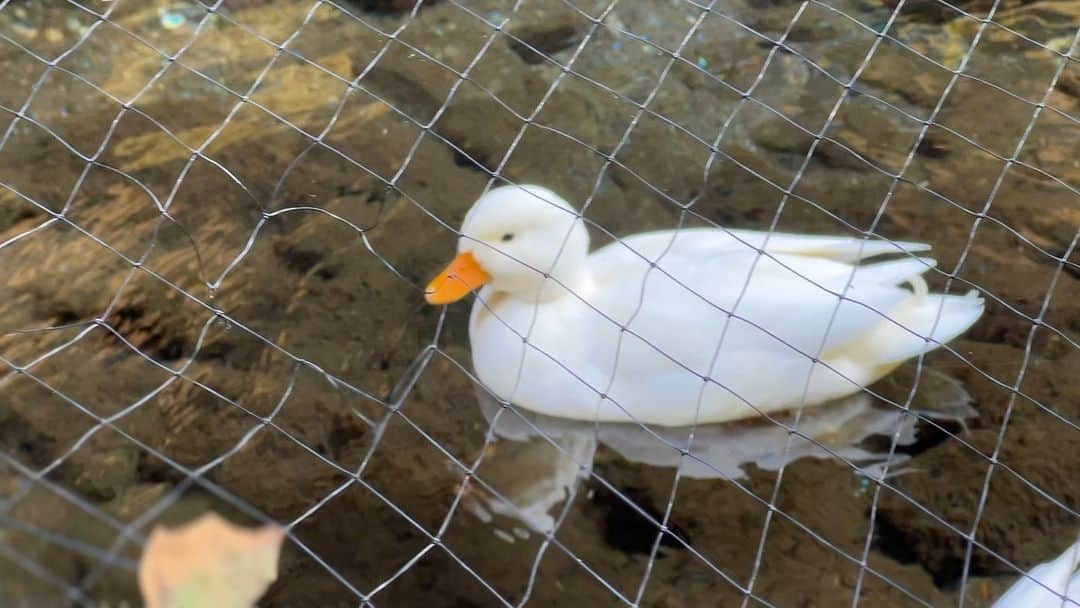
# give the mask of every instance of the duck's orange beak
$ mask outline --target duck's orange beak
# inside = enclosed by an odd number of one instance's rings
[[[491,277],[476,260],[471,252],[466,251],[457,255],[428,285],[425,291],[425,299],[429,304],[438,305],[448,304],[459,300],[471,292],[491,280]]]

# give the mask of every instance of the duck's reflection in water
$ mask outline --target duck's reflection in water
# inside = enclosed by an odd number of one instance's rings
[[[886,465],[890,476],[902,471],[908,456],[900,450],[889,457],[889,439],[897,433],[897,446],[912,446],[927,419],[960,423],[975,415],[969,396],[958,382],[934,370],[923,369],[916,390],[907,410],[897,405],[906,403],[914,377],[914,369],[907,369],[874,387],[895,404],[885,402],[865,393],[804,410],[796,423],[793,412],[773,417],[691,427],[650,427],[625,423],[592,423],[549,417],[518,408],[503,409],[484,389],[477,387],[479,406],[490,424],[493,420],[495,441],[477,474],[500,495],[478,490],[467,503],[474,514],[489,522],[497,515],[512,518],[539,533],[554,529],[560,505],[577,491],[579,481],[589,474],[597,448],[601,443],[629,461],[660,467],[679,467],[682,476],[699,479],[738,479],[746,477],[748,465],[774,471],[800,458],[839,458],[856,465],[853,474],[876,477]],[[528,531],[515,524],[511,527],[516,536],[527,537]],[[511,542],[514,536],[496,527],[497,535]],[[886,439],[869,448],[867,439],[877,436]],[[795,427],[799,433],[790,435],[785,427]]]

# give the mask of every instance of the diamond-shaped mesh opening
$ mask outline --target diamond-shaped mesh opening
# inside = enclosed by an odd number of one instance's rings
[[[969,76],[1001,88],[1022,99],[1037,104],[1044,95],[1062,60],[1061,54],[1068,52],[1068,37],[1054,44],[1060,48],[1049,48],[1036,42],[1017,38],[1013,34],[1002,35],[1002,29],[992,28],[987,31],[987,41],[979,45],[972,54],[965,72]],[[1010,48],[1008,59],[1004,61],[998,59],[1004,46]],[[1018,80],[1024,82],[1023,86],[1014,85]]]
[[[392,582],[385,590],[374,596],[373,601],[393,605],[417,605],[429,602],[451,601],[463,604],[473,603],[479,605],[509,602],[510,598],[500,594],[482,581],[477,579],[477,575],[452,557],[444,549],[436,548],[429,551],[419,560]]]
[[[779,196],[784,188],[794,180],[812,144],[813,136],[807,133],[806,128],[788,121],[778,121],[774,112],[758,104],[746,104],[741,109],[719,145],[725,156],[731,160],[744,175],[746,179],[754,179],[765,183]]]
[[[477,18],[483,20],[489,28],[500,27],[502,31],[496,41],[496,54],[502,49],[510,50],[517,60],[532,66],[547,66],[566,65],[592,30],[591,17],[581,6],[541,0],[532,0],[507,7],[507,15],[497,11],[484,15],[478,13]],[[514,61],[513,55],[507,55],[507,61]]]
[[[349,478],[346,473],[330,464],[282,432],[268,428],[257,434],[237,451],[208,473],[208,477],[216,485],[246,502],[275,520],[290,522],[303,516],[323,498],[342,485]],[[272,464],[275,473],[273,481],[269,483],[262,475],[251,475],[252,469]],[[293,500],[289,488],[302,488],[310,500],[298,501]],[[258,421],[252,417],[250,427],[258,426]]]
[[[1050,134],[1063,130],[1067,131],[1075,127],[1075,118],[1048,109],[1039,114],[1032,127],[1031,133],[1019,154],[1019,158],[1027,166],[1017,167],[1019,177],[1007,176],[1016,179],[1024,179],[1037,182],[1060,184],[1064,182],[1066,194],[1069,186],[1075,188],[1080,182],[1080,171],[1065,160],[1062,148]],[[1062,72],[1061,77],[1058,81],[1060,87],[1066,72]],[[1052,196],[1056,195],[1056,191],[1047,193]]]
[[[183,48],[183,52],[178,61],[199,79],[204,80],[206,89],[223,88],[236,92],[245,92],[265,68],[272,57],[279,56],[280,52],[274,46],[234,21],[219,17],[212,22],[212,27],[205,27],[194,41]],[[176,87],[163,87],[162,92],[176,91]],[[190,93],[196,93],[199,89],[192,89]]]
[[[691,26],[680,18],[674,21],[677,25],[669,30],[657,30],[647,11],[639,9],[629,12],[618,11],[618,19],[609,19],[603,27],[585,30],[584,45],[572,67],[574,73],[579,77],[606,91],[611,91],[635,104],[643,103],[658,83],[661,74],[678,47],[679,42]],[[662,9],[670,18],[672,13],[679,14],[687,12],[686,8],[671,3]],[[634,67],[629,70],[610,70],[606,67],[615,64]]]
[[[214,81],[200,76],[182,65],[173,63],[165,72],[138,101],[135,107],[157,125],[159,130],[157,137],[166,136],[191,149],[199,148],[206,139],[222,122],[237,102],[234,96]],[[203,110],[194,116],[179,110],[194,102],[198,102]],[[178,97],[172,93],[178,90],[187,91]]]
[[[656,191],[681,203],[688,202],[701,187],[709,161],[714,155],[710,147],[666,121],[651,115],[644,115],[622,141],[621,148],[615,158],[620,162],[620,169],[633,175],[632,181],[649,185],[649,190]],[[660,160],[648,153],[646,142],[661,139],[671,142],[670,153]]]
[[[464,167],[471,168],[482,174],[491,174],[504,161],[524,124],[523,120],[471,83],[464,83],[432,130],[448,142],[457,163]]]
[[[932,149],[933,140],[925,144],[918,139],[921,128],[918,119],[890,106],[883,100],[865,95],[857,94],[845,98],[826,134],[831,138],[821,143],[815,152],[823,162],[832,167],[848,169],[867,175],[868,179],[883,178],[891,180],[893,176],[899,174],[913,148],[919,153],[941,154],[945,151]],[[900,145],[882,145],[886,140],[895,142]],[[881,200],[884,195],[874,197],[869,200]]]
[[[1005,169],[1006,163],[1000,156],[980,146],[964,135],[948,126],[936,124],[927,129],[921,140],[915,148],[915,154],[904,176],[915,184],[932,191],[932,195],[944,203],[958,206],[972,214],[981,213],[999,175]],[[968,173],[982,177],[959,183],[950,178],[953,173]]]
[[[31,94],[35,83],[39,80],[46,67],[45,63],[32,60],[32,56],[13,43],[3,39],[0,43],[0,52],[6,61],[12,64],[20,63],[18,70],[5,70],[3,77],[3,85],[0,101],[5,109],[0,118],[0,123],[6,128],[13,117],[13,112],[17,111]]]
[[[1021,115],[1025,113],[1030,116],[1034,111],[1030,104],[1003,93],[996,88],[979,81],[968,79],[959,79],[941,110],[937,123],[956,132],[970,140],[974,146],[987,150],[1001,157],[1008,157],[1012,155],[1027,126],[1027,121],[1018,121],[1013,124],[988,124],[974,120],[974,116],[995,111],[1006,111]],[[1042,88],[1044,92],[1049,84],[1048,79]]]
[[[914,52],[947,70],[957,70],[971,48],[980,25],[977,21],[963,14],[958,6],[952,3],[934,1],[927,3],[905,4],[899,12],[896,25],[890,31],[890,36]]]
[[[309,133],[317,133],[327,126],[347,86],[336,76],[291,55],[287,55],[277,60],[261,81],[251,100],[275,116]]]
[[[319,450],[340,466],[351,471],[363,470],[381,439],[380,433],[386,417],[390,415],[390,408],[354,387],[331,381],[328,377],[306,366],[301,368],[291,377],[287,395],[278,401],[281,406],[276,415],[276,423],[283,430],[299,438],[306,444],[318,446]]]
[[[108,130],[110,119],[122,108],[107,96],[74,76],[59,70],[51,70],[38,88],[38,92],[26,113],[37,127],[47,131],[51,135],[59,138],[78,154],[91,157],[102,144]],[[79,115],[72,113],[72,102],[79,99],[79,104],[88,114],[101,116],[104,120],[94,122],[81,120]]]
[[[154,234],[163,219],[160,207],[161,201],[154,194],[143,189],[143,185],[112,167],[92,166],[85,174],[74,197],[70,199],[67,216],[73,223],[108,244],[128,259],[138,259],[147,251],[151,244]]]
[[[965,261],[958,274],[960,278],[970,280],[977,267],[995,265],[1001,250],[1007,247],[1021,254],[1022,260],[1015,261],[1027,278],[1029,288],[1021,293],[1000,275],[978,281],[979,286],[998,297],[1020,317],[1011,319],[1017,325],[1007,333],[1014,334],[1007,337],[1002,336],[1004,342],[1020,347],[1026,342],[1031,320],[1040,316],[1045,301],[1061,265],[1056,259],[1045,255],[1035,256],[1029,246],[1015,234],[997,222],[982,221],[972,239]],[[1025,249],[1030,255],[1023,255]]]
[[[236,320],[244,324],[255,334],[226,337],[226,342],[242,341],[263,352],[259,339],[265,337],[295,357],[300,357],[355,387],[383,397],[389,394],[407,362],[401,358],[414,355],[431,334],[431,324],[417,307],[394,307],[389,304],[416,291],[385,267],[380,259],[368,251],[355,229],[328,215],[300,209],[277,216],[262,228],[245,255],[222,282],[218,297],[222,307]],[[386,301],[378,315],[366,315],[355,309],[327,307],[327,297],[334,297],[346,284],[360,290],[357,301]],[[275,298],[252,298],[250,286],[272,275],[291,286]],[[296,334],[288,330],[299,319],[324,328],[320,333]],[[370,348],[364,340],[374,334],[385,335],[386,343],[404,348]],[[355,199],[345,199],[341,205],[356,205]]]
[[[404,511],[430,534],[435,535],[443,524],[455,499],[465,475],[463,470],[428,440],[415,428],[398,416],[390,419],[382,437],[378,449],[364,472],[364,478],[376,490]],[[406,462],[400,458],[404,446],[408,446],[410,458],[424,463],[425,475],[416,477],[407,468]]]
[[[234,25],[251,35],[266,39],[268,44],[276,45],[283,43],[307,23],[311,22],[314,5],[306,3],[296,3],[284,5],[268,13],[264,10],[259,10],[259,3],[246,0],[225,0],[217,4],[217,11],[221,20]]]
[[[133,340],[144,350],[156,347],[155,337],[144,338],[134,327],[128,326],[128,322],[138,323],[135,319],[124,319],[125,315],[133,316],[138,312],[133,309],[123,309],[117,312],[115,334],[100,328],[94,329],[34,367],[34,376],[102,418],[111,416],[126,409],[162,384],[171,375],[138,354],[122,342]],[[86,381],[85,377],[101,375],[106,369],[115,371],[119,381],[99,385]],[[139,378],[134,382],[119,382],[127,375]],[[78,371],[69,370],[78,361]],[[162,344],[164,349],[175,348],[168,344]]]
[[[216,19],[212,14],[208,15],[204,5],[190,0],[176,0],[160,6],[133,3],[116,5],[109,15],[109,24],[119,28],[154,50],[155,54],[168,56],[175,55],[192,42],[192,38],[197,29],[211,27]]]
[[[1041,557],[1033,547],[1012,547],[1008,537],[1008,529],[1020,524],[1020,518],[1032,518],[1050,534],[1067,539],[1070,533],[1072,515],[1068,506],[1058,498],[1064,496],[1062,484],[1040,473],[1033,462],[1025,471],[1015,474],[998,469],[989,482],[984,517],[975,536],[986,548],[998,554],[1008,551],[1010,561],[1019,566],[1030,568],[1029,564],[1038,563]],[[1010,566],[985,553],[976,557],[987,566],[1004,574],[1013,570]],[[1068,439],[1059,441],[1059,445],[1067,445]],[[1007,459],[1008,447],[1003,447],[1003,453]]]
[[[624,97],[581,80],[568,77],[560,83],[537,114],[535,123],[547,132],[539,136],[531,126],[525,137],[550,137],[552,141],[563,141],[562,147],[570,148],[570,154],[584,159],[590,148],[604,155],[612,152],[638,110],[632,102]]]
[[[415,19],[410,19],[404,29],[397,35],[396,40],[412,49],[413,53],[422,54],[456,72],[463,73],[484,51],[490,38],[498,39],[498,35],[489,24],[451,3],[447,2],[423,12]]]
[[[410,46],[396,40],[388,44],[381,58],[367,71],[357,84],[385,103],[394,107],[402,117],[419,125],[426,125],[436,116],[455,85],[461,80],[452,69],[420,54]]]
[[[197,315],[200,322],[199,348],[193,361],[186,363],[185,376],[198,382],[216,395],[253,416],[265,417],[282,408],[287,401],[290,386],[295,382],[296,361],[281,352],[276,345],[251,329],[230,318],[215,318],[212,323]],[[245,382],[244,378],[249,376],[255,380]]]
[[[678,184],[671,180],[667,189],[661,189],[620,162],[609,167],[584,216],[617,235],[629,231],[647,229],[651,217],[665,217],[675,224],[681,217],[676,205],[685,204],[700,188],[700,162],[696,175],[692,166],[679,175],[688,179]],[[635,156],[634,143],[643,139],[633,139],[625,149],[625,164],[634,163],[647,172],[657,173],[639,156]],[[595,233],[595,241],[598,246],[614,242],[614,238],[605,233]],[[602,165],[600,158],[594,160],[597,173]],[[690,226],[693,217],[682,217],[683,221]],[[674,163],[666,165],[672,167]]]
[[[872,58],[871,48],[879,36],[873,30],[826,6],[818,4],[809,4],[788,34],[785,41],[791,51],[806,58],[815,70],[844,82],[850,80],[864,63]],[[835,40],[844,40],[842,45],[835,44]]]
[[[48,61],[54,60],[65,52],[82,43],[97,19],[91,12],[80,10],[69,4],[35,4],[28,6],[12,6],[10,10],[5,10],[0,21],[0,29],[8,41],[16,43],[35,55]]]
[[[411,561],[429,544],[426,536],[384,501],[369,490],[356,483],[337,494],[294,528],[296,537],[332,569],[363,593],[368,593],[393,578],[401,569],[409,570]],[[356,544],[362,544],[371,548],[362,552],[362,558],[357,560]],[[332,592],[336,595],[345,591],[338,583]],[[309,559],[301,561],[304,567],[311,567]]]
[[[313,131],[317,133],[328,119],[335,97],[320,98],[314,105],[286,106],[267,106],[260,103],[260,95],[257,90],[250,102],[236,107],[227,120],[210,137],[202,150],[212,162],[197,164],[192,171],[204,168],[233,183],[237,196],[241,196],[239,190],[259,208],[264,207],[273,193],[272,189],[276,181],[305,147],[310,145]],[[254,145],[263,151],[260,158],[242,162],[237,162],[247,145]],[[187,186],[187,190],[199,188],[203,179],[197,174],[188,176],[194,183]],[[183,187],[175,200],[183,201],[186,194]],[[301,122],[290,123],[288,114]],[[284,59],[275,64],[280,66]],[[284,111],[286,116],[277,112]]]
[[[144,604],[136,575],[151,531],[216,511],[235,525],[277,524],[287,533],[275,580],[259,605],[874,605],[991,605],[1023,572],[1062,553],[1074,539],[1078,520],[1069,468],[1077,437],[1077,218],[1075,20],[1066,5],[1002,2],[821,2],[574,0],[161,1],[0,2],[0,460],[0,605]],[[584,281],[555,272],[567,299],[520,301],[497,266],[480,297],[442,308],[423,302],[427,282],[473,241],[455,242],[472,203],[493,186],[526,183],[547,186],[579,210],[605,270]],[[599,382],[581,393],[611,401],[653,395],[649,425],[545,417],[527,408],[590,406],[545,377],[509,405],[487,390],[517,348],[491,355],[482,324],[515,321],[554,305],[574,313],[527,331],[530,342],[571,346],[548,353],[556,365]],[[586,369],[604,356],[606,342],[574,319],[619,310],[640,291],[626,278],[658,258],[648,276],[672,275],[705,300],[741,299],[734,312],[694,326],[689,303],[663,302],[661,327],[630,326],[618,364],[636,391]],[[848,331],[869,290],[888,289],[919,315],[888,305],[869,306],[879,325],[860,343],[794,349],[774,335],[753,343],[754,317],[794,326],[814,304],[813,284],[851,302],[819,313],[835,331]],[[802,390],[802,397],[779,405],[737,401],[734,407],[777,406],[766,418],[672,428],[659,424],[699,399],[716,400],[758,376],[769,391]],[[717,347],[745,349],[689,388],[635,359],[655,349],[702,370]],[[829,405],[807,402],[818,386],[786,374],[782,359],[833,370],[854,397]],[[514,227],[478,236],[515,255],[544,223],[513,210]],[[970,290],[986,301],[978,320],[927,339],[902,329],[952,323]],[[742,264],[777,272],[770,290],[743,283]],[[634,234],[679,227],[679,242]]]
[[[368,68],[390,40],[382,31],[341,11],[336,5],[329,3],[320,3],[312,16],[289,42],[288,50],[322,67],[345,80],[351,80]],[[335,39],[347,34],[350,42],[346,48],[340,48]]]
[[[119,427],[176,463],[193,469],[206,465],[227,452],[258,423],[257,419],[194,381],[179,378],[165,386],[118,423]],[[144,480],[158,483],[165,482],[177,483],[184,479],[184,474],[162,460],[146,459],[138,463],[138,475]]]
[[[350,174],[367,173],[373,180],[372,191],[379,192],[411,160],[410,153],[423,132],[422,128],[413,116],[398,109],[375,88],[369,88],[370,82],[361,81],[361,89],[350,92],[325,138],[325,142],[330,148],[312,150],[316,158],[326,158],[327,165],[347,167]],[[319,161],[306,159],[302,162],[309,164]],[[432,106],[436,103],[431,97]],[[349,187],[346,192],[354,190]]]
[[[92,174],[98,172],[96,167],[86,181],[92,186],[95,178],[100,182],[106,179],[108,184],[113,187],[113,197],[127,197],[137,200],[147,196],[155,207],[164,206],[168,203],[181,173],[193,154],[191,146],[201,144],[202,140],[195,141],[198,135],[205,136],[205,132],[173,132],[149,111],[135,109],[122,113],[116,125],[112,136],[97,160],[103,165],[102,170],[117,174],[103,179]]]
[[[301,214],[300,209],[310,212],[316,210],[332,213],[356,231],[363,232],[377,226],[386,203],[387,189],[374,169],[376,162],[364,164],[334,148],[312,142],[293,159],[274,184],[274,198],[268,206],[270,212],[275,213],[275,222],[281,224],[302,223],[294,220]]]
[[[914,120],[920,120],[930,115],[951,79],[952,75],[948,68],[942,66],[909,47],[892,38],[887,38],[878,47],[873,57],[863,70],[855,90],[864,95],[870,96],[899,113]]]
[[[31,224],[38,227],[34,232],[0,249],[0,256],[5,268],[5,296],[22,308],[21,312],[6,319],[2,326],[7,338],[29,345],[49,338],[47,334],[15,334],[20,329],[42,329],[80,322],[88,322],[105,311],[128,272],[127,265],[104,247],[70,226],[56,222],[45,224],[33,220],[12,225],[12,230],[29,230]],[[90,279],[87,283],[74,283],[66,279],[60,269],[65,263],[72,270]],[[40,272],[34,260],[52,259],[50,266],[55,272]],[[27,356],[35,356],[48,350],[32,348],[27,352]],[[19,364],[29,362],[18,357]]]
[[[5,593],[21,600],[25,593],[32,601],[50,603],[50,595],[54,593],[71,601],[87,597],[87,592],[74,586],[65,588],[61,581],[78,581],[89,569],[100,569],[110,594],[119,597],[138,597],[131,578],[135,563],[129,555],[110,556],[108,549],[115,531],[110,525],[121,525],[114,520],[109,522],[90,515],[65,498],[36,486],[22,503],[7,513],[5,522],[6,538],[4,556],[8,562],[3,570]]]
[[[631,481],[621,479],[619,473],[600,469],[599,473],[607,483],[594,482],[577,491],[569,508],[559,527],[556,536],[569,553],[550,550],[550,559],[557,563],[572,554],[583,562],[577,566],[583,571],[574,574],[574,578],[592,579],[592,584],[602,584],[604,580],[619,594],[632,599],[645,575],[653,545],[660,531],[657,523],[663,520],[666,495],[670,492],[671,470],[665,471],[664,479],[656,479],[656,493],[651,488],[633,487]],[[604,559],[610,550],[621,552],[622,558],[616,561]],[[559,509],[552,509],[554,515],[559,515]],[[647,559],[636,559],[642,555]]]
[[[649,110],[663,120],[675,125],[680,130],[708,145],[712,144],[742,97],[738,89],[724,79],[723,72],[725,65],[719,61],[720,53],[709,42],[713,37],[694,39],[697,44],[683,51],[683,55],[672,65],[669,76],[661,86]],[[690,99],[707,104],[716,110],[707,114],[687,111]]]
[[[369,233],[370,243],[380,260],[401,271],[418,286],[437,270],[435,266],[446,261],[447,254],[452,251],[453,241],[447,237],[444,245],[431,245],[433,237],[446,238],[460,223],[468,208],[454,193],[460,192],[479,196],[487,181],[479,172],[460,169],[452,149],[434,136],[423,134],[412,153],[399,162],[398,179],[394,190],[385,193],[385,202],[378,226]],[[414,252],[423,257],[423,271],[412,266],[406,257]],[[406,248],[406,243],[414,243],[414,248]]]
[[[974,224],[976,211],[971,211],[955,199],[948,198],[932,188],[925,179],[905,179],[897,184],[894,195],[884,213],[883,220],[884,226],[906,231],[912,229],[919,230],[928,238],[967,239]],[[952,272],[964,248],[964,243],[955,241],[952,244],[934,248],[933,257],[938,263],[943,272]],[[933,208],[940,217],[948,218],[947,221],[935,222],[923,211],[928,208]],[[921,177],[917,172],[912,177]],[[867,214],[877,210],[867,210]]]
[[[522,118],[530,116],[540,105],[555,74],[544,67],[549,63],[533,65],[521,75],[523,58],[518,54],[525,48],[519,45],[513,35],[506,32],[513,20],[504,25],[503,31],[495,33],[493,23],[481,21],[490,34],[496,36],[484,52],[477,56],[466,80],[476,86],[478,93],[512,114]],[[476,19],[490,19],[481,15]]]
[[[147,85],[152,77],[163,69],[165,61],[159,51],[137,40],[135,34],[108,23],[99,26],[87,41],[66,57],[59,65],[64,68],[78,74],[111,95],[127,102]],[[119,74],[119,78],[114,78],[113,74]]]
[[[239,179],[218,165],[199,156],[188,168],[168,207],[169,214],[176,229],[188,238],[186,253],[198,272],[209,282],[215,280],[241,252],[260,218],[260,203]],[[251,128],[238,121],[233,129],[225,131],[220,140],[221,156],[228,158],[228,144],[233,133],[239,138],[252,133]],[[178,246],[184,246],[183,240],[179,239]]]
[[[37,470],[48,466],[65,456],[82,436],[96,425],[92,417],[78,409],[39,380],[26,374],[8,375],[9,370],[5,370],[3,391],[5,404],[6,430],[4,452],[25,467]],[[62,420],[65,424],[57,424]]]
[[[881,218],[890,212],[891,202],[887,197],[894,180],[886,175],[868,167],[862,156],[851,151],[846,145],[823,141],[813,151],[813,155],[803,172],[789,205],[785,205],[780,221],[787,231],[803,221],[832,232],[857,234],[860,230],[868,230],[888,232],[887,220]],[[853,187],[839,195],[834,195],[833,180],[837,175],[847,173],[852,176]],[[865,205],[853,206],[851,201],[873,201]]]
[[[817,134],[826,126],[826,122],[844,91],[844,76],[835,76],[812,69],[806,59],[792,53],[777,51],[766,65],[761,79],[753,90],[752,97],[762,103],[756,104],[758,110],[768,110],[772,113],[777,112],[790,120],[794,127]]]

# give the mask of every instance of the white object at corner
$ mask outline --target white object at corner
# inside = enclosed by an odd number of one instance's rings
[[[992,608],[1057,608],[1080,607],[1080,539],[1056,559],[1036,566],[1023,576],[994,603]]]

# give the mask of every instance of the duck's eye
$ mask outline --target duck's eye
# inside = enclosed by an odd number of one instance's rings
[[[514,234],[512,233],[506,233],[502,235],[501,240],[503,242],[509,242],[513,240],[514,238]]]

